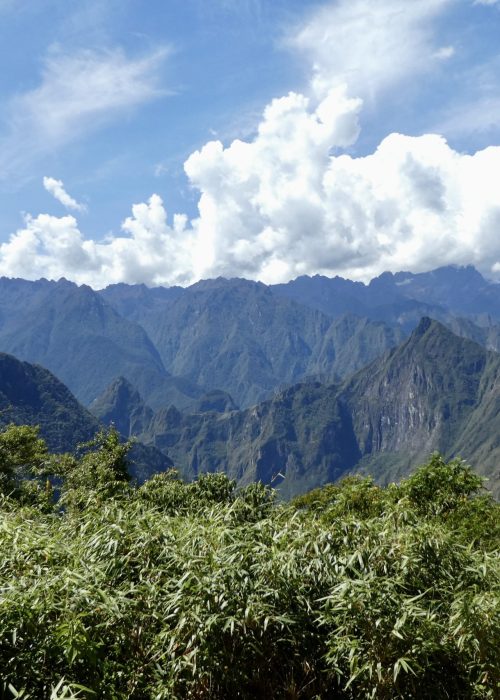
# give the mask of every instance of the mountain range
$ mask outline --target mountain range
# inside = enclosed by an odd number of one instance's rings
[[[347,473],[359,471],[373,474],[380,483],[402,478],[437,449],[448,458],[459,454],[490,480],[490,487],[497,493],[500,486],[500,355],[487,351],[475,342],[457,337],[438,322],[425,317],[407,340],[340,384],[300,383],[279,392],[271,399],[246,409],[224,412],[210,411],[186,414],[172,406],[153,413],[124,379],[118,380],[92,408],[103,421],[119,421],[121,415],[130,415],[139,420],[133,426],[143,440],[169,455],[186,478],[191,479],[203,472],[224,470],[241,485],[257,480],[276,486],[287,497],[335,480]]]
[[[449,455],[460,453],[489,475],[496,489],[496,351],[500,349],[500,285],[487,281],[471,266],[442,268],[426,273],[386,273],[366,284],[321,276],[301,277],[285,285],[267,285],[240,279],[204,280],[187,288],[149,288],[143,285],[112,285],[100,291],[64,281],[0,279],[0,351],[51,370],[104,424],[113,421],[125,437],[134,435],[175,462],[189,479],[201,471],[225,468],[242,484],[257,478],[280,487],[287,496],[354,470],[374,473],[380,481],[399,477],[435,448]]]

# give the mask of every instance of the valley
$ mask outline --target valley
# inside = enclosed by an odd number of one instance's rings
[[[206,280],[187,288],[149,288],[143,285],[114,285],[98,292],[66,281],[0,279],[0,350],[25,362],[23,372],[29,371],[38,396],[49,397],[46,385],[57,381],[37,365],[45,367],[67,386],[63,399],[42,406],[39,399],[22,399],[7,389],[15,383],[14,359],[4,357],[0,379],[3,406],[1,422],[38,424],[53,449],[69,450],[89,435],[98,423],[115,425],[125,439],[135,438],[150,451],[151,464],[143,457],[135,472],[141,480],[173,464],[188,481],[206,472],[223,471],[243,486],[256,480],[274,486],[285,499],[359,471],[384,484],[404,477],[435,450],[447,457],[461,456],[489,480],[489,489],[498,494],[499,373],[500,285],[489,283],[473,268],[450,267],[419,274],[385,274],[366,285],[339,278],[306,277],[275,287],[239,279]]]

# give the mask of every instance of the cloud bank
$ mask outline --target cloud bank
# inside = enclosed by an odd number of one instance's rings
[[[122,233],[99,242],[85,239],[73,216],[56,217],[45,214],[27,218],[24,226],[0,247],[0,272],[7,275],[56,278],[63,276],[98,287],[120,281],[156,284],[187,284],[202,277],[238,275],[270,282],[284,281],[301,274],[337,274],[365,280],[387,269],[423,270],[447,263],[472,263],[489,276],[500,269],[500,147],[491,147],[471,155],[459,154],[438,135],[414,137],[391,133],[372,154],[357,158],[344,154],[330,154],[333,147],[346,146],[356,138],[361,101],[347,97],[345,90],[336,87],[315,109],[305,96],[292,93],[269,104],[253,141],[235,141],[226,149],[218,140],[209,143],[189,157],[184,167],[192,186],[200,190],[199,217],[189,222],[185,216],[175,215],[170,225],[162,199],[154,194],[147,203],[134,205],[131,216],[122,223]]]
[[[453,54],[434,43],[432,28],[435,17],[449,3],[445,0],[419,0],[402,12],[397,0],[381,0],[375,7],[366,0],[350,0],[324,8],[289,40],[309,55],[314,67],[308,95],[292,92],[269,103],[252,138],[225,144],[214,139],[188,157],[184,170],[192,188],[199,194],[197,217],[192,220],[181,214],[169,217],[161,197],[154,193],[147,202],[134,205],[120,232],[99,241],[86,239],[74,216],[26,216],[25,225],[0,246],[0,274],[31,278],[64,276],[97,288],[116,282],[159,284],[189,284],[204,276],[242,276],[270,283],[284,281],[302,274],[339,274],[364,281],[386,270],[426,270],[444,264],[475,264],[486,276],[500,278],[500,147],[489,147],[470,156],[453,150],[442,136],[434,134],[412,137],[396,133],[386,136],[373,153],[357,158],[344,151],[358,140],[363,103],[383,94],[416,71],[425,69]],[[354,36],[363,36],[364,48],[355,45]]]

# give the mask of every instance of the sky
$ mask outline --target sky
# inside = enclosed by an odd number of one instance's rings
[[[473,264],[489,279],[500,281],[500,0],[148,0],[0,0],[0,274],[10,277],[68,279],[97,288],[119,282],[159,285],[190,284],[202,278],[239,276],[274,283],[312,274],[336,275],[366,281],[387,270],[420,272],[449,264]]]

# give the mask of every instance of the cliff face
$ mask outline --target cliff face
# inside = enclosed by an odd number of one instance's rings
[[[457,439],[466,422],[481,399],[480,392],[481,379],[488,364],[497,362],[497,358],[472,341],[458,338],[437,322],[426,318],[419,325],[409,339],[397,348],[353,377],[342,389],[342,397],[351,413],[358,442],[362,453],[407,451],[424,455],[433,450],[448,452]]]
[[[408,340],[340,385],[327,386],[312,382],[295,385],[279,393],[272,399],[242,411],[183,413],[173,407],[158,411],[140,438],[168,454],[188,479],[202,472],[223,470],[242,484],[258,479],[278,487],[288,496],[334,480],[348,472],[359,470],[372,473],[382,482],[401,477],[437,449],[447,456],[460,454],[482,473],[491,477],[493,491],[499,486],[495,470],[500,455],[500,379],[500,358],[471,341],[456,337],[438,322],[424,318]]]

